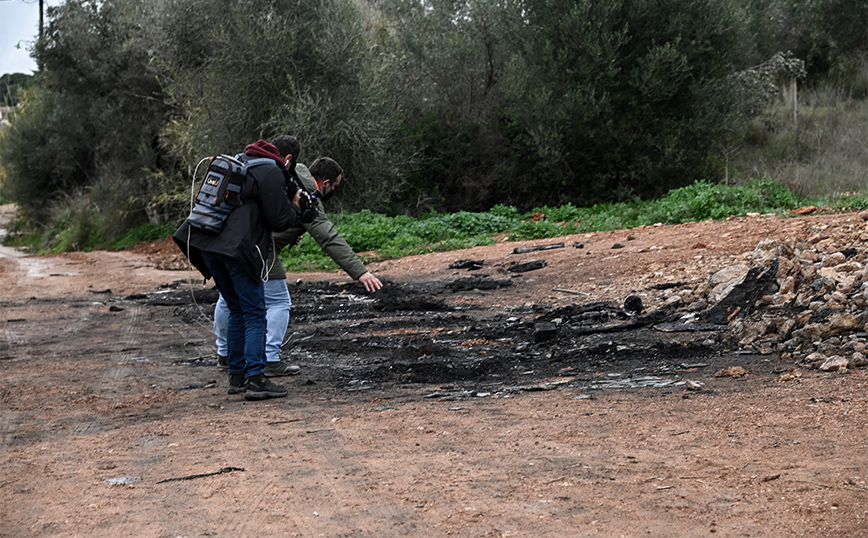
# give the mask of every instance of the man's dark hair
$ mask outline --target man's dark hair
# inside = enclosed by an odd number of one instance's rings
[[[301,149],[301,143],[293,136],[283,134],[285,135],[280,135],[273,139],[271,143],[276,147],[280,154],[284,157],[288,155],[293,155],[289,166],[289,171],[294,171]]]
[[[332,180],[336,180],[339,175],[342,175],[342,168],[336,161],[328,157],[320,157],[309,168],[311,174],[317,181]]]

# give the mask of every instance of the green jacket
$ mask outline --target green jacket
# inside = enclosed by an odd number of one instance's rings
[[[305,232],[309,233],[325,252],[353,279],[357,279],[367,271],[366,267],[338,232],[331,221],[326,217],[323,203],[319,200],[319,214],[312,223],[299,222],[282,232],[272,232],[272,243],[266,265],[268,269],[268,280],[286,279],[286,272],[279,257],[279,252],[288,245],[293,245],[296,239]],[[316,189],[316,184],[308,168],[300,163],[296,164],[296,174],[308,190],[312,192]]]

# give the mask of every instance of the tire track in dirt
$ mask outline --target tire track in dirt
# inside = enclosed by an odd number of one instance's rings
[[[44,429],[50,426],[40,420],[41,403],[20,396],[39,394],[39,384],[28,373],[37,369],[50,375],[48,382],[53,385],[67,384],[69,377],[76,375],[71,364],[73,347],[67,343],[68,337],[83,329],[87,323],[87,316],[77,316],[67,311],[55,316],[48,312],[56,311],[57,302],[32,297],[25,302],[14,303],[12,307],[4,307],[4,315],[8,317],[2,330],[2,361],[16,364],[14,368],[6,367],[5,387],[0,388],[0,397],[8,403],[7,410],[17,409],[16,419],[7,423],[4,428],[15,435],[4,435],[4,444],[9,448],[19,440],[40,439],[48,433]]]
[[[27,308],[20,305],[5,303],[2,304],[3,317],[2,324],[0,328],[0,361],[13,360],[19,360],[27,357],[21,357],[22,354],[26,355],[29,346],[27,346],[28,340],[23,330],[23,323],[27,318]]]
[[[383,529],[394,529],[394,536],[420,536],[416,529],[419,518],[380,484],[386,476],[368,463],[384,454],[392,453],[390,440],[374,445],[360,445],[352,424],[343,425],[347,413],[341,405],[327,404],[321,408],[315,398],[311,404],[303,395],[292,395],[292,417],[306,417],[301,420],[289,419],[290,426],[273,425],[273,442],[267,443],[276,454],[304,454],[302,459],[292,459],[284,465],[287,456],[268,460],[280,465],[264,487],[278,496],[289,497],[293,500],[293,506],[287,506],[283,516],[305,536],[364,537],[382,536]],[[276,498],[266,493],[261,499]]]
[[[126,391],[120,390],[123,380],[135,376],[137,371],[134,363],[139,359],[131,353],[141,347],[141,309],[140,305],[130,304],[121,311],[110,314],[99,312],[94,315],[88,315],[82,318],[85,323],[92,324],[98,323],[98,318],[107,315],[122,319],[120,330],[104,336],[105,340],[94,342],[96,346],[93,352],[108,355],[103,365],[92,371],[93,377],[87,381],[88,388],[96,395],[105,400],[105,406],[110,409],[122,406],[124,398],[129,396]],[[82,415],[74,430],[74,436],[85,436],[101,432],[110,427],[113,421],[103,413],[98,412],[87,415]],[[79,352],[74,346],[63,346],[62,352],[74,357]],[[97,303],[98,308],[108,308],[103,304]]]
[[[21,413],[16,411],[5,409],[0,415],[0,446],[6,447],[6,450],[2,450],[3,454],[10,455],[8,447],[12,440],[21,423]]]

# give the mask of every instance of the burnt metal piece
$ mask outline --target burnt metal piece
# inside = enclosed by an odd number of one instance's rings
[[[514,254],[518,254],[536,251],[555,249],[564,248],[565,244],[562,242],[558,243],[544,245],[540,245],[520,247],[516,247],[513,251]]]
[[[508,271],[521,273],[535,270],[543,268],[547,265],[546,261],[542,260],[536,260],[521,264],[514,265],[508,268]]]
[[[640,314],[644,308],[643,303],[641,297],[635,294],[630,294],[625,298],[624,305],[624,310],[630,313],[636,314]]]
[[[462,259],[464,260],[459,260],[449,265],[449,268],[454,269],[461,269],[476,270],[481,269],[484,263],[484,260],[478,260]]]

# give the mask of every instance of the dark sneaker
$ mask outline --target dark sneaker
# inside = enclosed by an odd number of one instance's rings
[[[291,365],[281,360],[282,361],[267,362],[265,369],[264,375],[268,377],[276,377],[297,375],[301,372],[301,368],[297,365]]]
[[[229,381],[228,394],[239,394],[245,392],[247,389],[247,380],[245,379],[243,374],[231,374],[229,377]]]
[[[247,379],[247,385],[245,395],[246,400],[259,400],[271,398],[278,398],[287,396],[288,391],[285,387],[279,386],[270,381],[263,373],[262,375],[253,376]]]
[[[226,370],[227,368],[228,370],[228,357],[224,355],[219,355],[218,353],[218,368]]]

